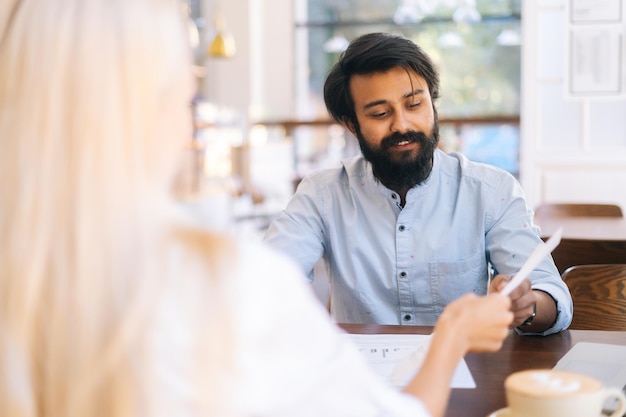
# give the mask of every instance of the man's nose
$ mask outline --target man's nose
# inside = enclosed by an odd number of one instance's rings
[[[390,129],[392,132],[405,133],[410,130],[412,125],[407,113],[403,109],[395,112],[393,117],[392,122]]]

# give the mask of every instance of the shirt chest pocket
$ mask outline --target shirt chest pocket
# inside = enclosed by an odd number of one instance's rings
[[[487,293],[488,283],[488,273],[487,262],[485,256],[479,252],[469,257],[456,261],[434,261],[428,263],[428,273],[432,292],[435,304],[445,305],[454,300],[467,293],[472,292],[478,295],[483,295]]]

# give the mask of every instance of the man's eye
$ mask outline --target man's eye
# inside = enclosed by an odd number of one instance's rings
[[[421,105],[421,101],[416,101],[418,102],[413,102],[409,104],[409,108],[416,108],[420,106]]]
[[[384,117],[387,113],[388,112],[377,112],[379,113],[374,113],[370,115],[375,118],[380,118]]]

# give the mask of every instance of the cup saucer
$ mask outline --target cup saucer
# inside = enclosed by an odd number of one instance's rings
[[[508,407],[506,407],[495,411],[487,416],[488,417],[511,417],[511,415],[510,411]]]

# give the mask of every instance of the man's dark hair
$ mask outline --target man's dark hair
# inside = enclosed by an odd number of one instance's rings
[[[401,67],[408,71],[412,71],[424,78],[428,86],[433,103],[439,96],[439,75],[431,59],[420,47],[410,40],[401,36],[385,33],[370,33],[357,38],[351,42],[347,49],[342,53],[339,60],[330,71],[324,86],[324,98],[326,106],[331,116],[339,123],[351,123],[356,126],[358,125],[354,108],[354,103],[349,88],[349,82],[352,76],[356,74],[361,75],[384,72],[396,67]]]

